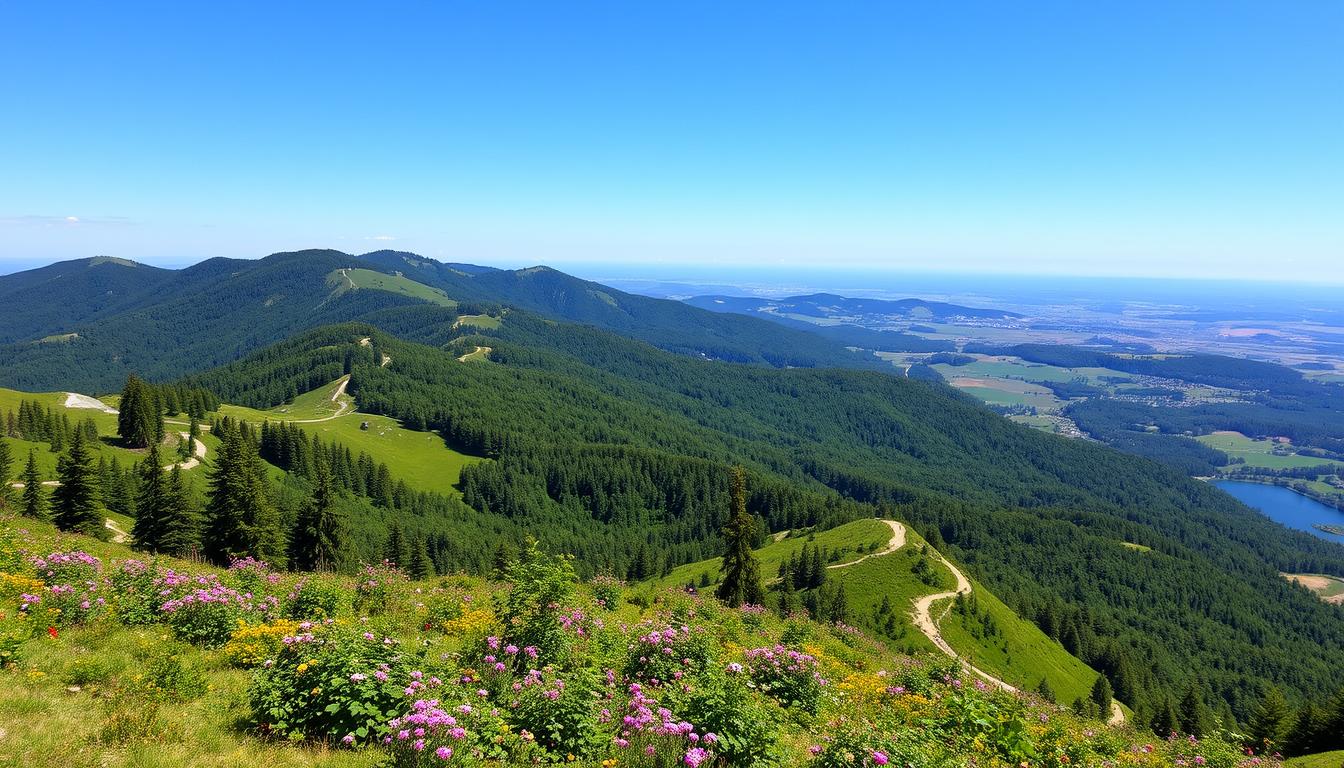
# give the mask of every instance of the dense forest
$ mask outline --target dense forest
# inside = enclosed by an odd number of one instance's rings
[[[1018,428],[947,387],[859,371],[789,370],[718,365],[668,353],[591,328],[559,325],[516,310],[499,329],[469,340],[491,345],[490,365],[463,365],[452,340],[444,351],[393,338],[369,327],[332,327],[286,343],[284,356],[332,363],[353,348],[351,390],[362,409],[438,431],[452,447],[495,459],[463,472],[463,506],[496,518],[573,533],[569,540],[592,564],[623,569],[638,550],[639,533],[672,563],[689,561],[719,548],[714,527],[698,510],[723,503],[721,468],[738,461],[798,501],[752,507],[770,527],[812,523],[828,525],[859,515],[893,515],[906,520],[961,561],[982,581],[1090,662],[1113,673],[1127,703],[1146,714],[1197,682],[1203,695],[1245,717],[1257,696],[1247,680],[1275,681],[1296,697],[1321,696],[1338,685],[1344,656],[1344,624],[1334,609],[1279,578],[1278,571],[1344,573],[1344,560],[1332,545],[1285,529],[1181,473],[1099,447]],[[253,369],[246,360],[192,380],[222,392],[248,389]],[[255,383],[277,393],[287,388],[276,368]],[[374,347],[393,358],[388,367],[372,366]],[[444,344],[442,328],[419,333]],[[1152,547],[1145,553],[1121,546],[1125,541]]]

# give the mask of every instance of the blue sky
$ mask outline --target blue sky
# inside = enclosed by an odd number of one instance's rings
[[[390,246],[444,259],[518,266],[537,263],[727,264],[926,271],[1344,280],[1344,3],[1210,2],[987,3],[315,3],[306,8],[267,4],[4,3],[0,12],[0,272],[19,264],[105,254],[176,266],[213,256],[253,257],[302,246],[357,252]]]

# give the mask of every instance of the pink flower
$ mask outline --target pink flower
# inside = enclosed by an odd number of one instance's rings
[[[872,754],[872,759],[876,765],[886,765],[889,761],[888,756],[883,752],[879,750],[875,750]]]
[[[451,758],[453,753],[450,747],[442,746],[435,751],[435,755],[440,759],[445,761]]]
[[[348,746],[352,745],[356,739],[352,734],[348,734],[342,738],[342,743]]]
[[[684,764],[690,768],[696,768],[708,758],[708,753],[703,748],[695,747],[687,751],[683,759]]]

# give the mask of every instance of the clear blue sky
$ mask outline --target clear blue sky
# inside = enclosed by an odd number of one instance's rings
[[[356,252],[391,246],[439,258],[508,265],[608,262],[811,264],[902,270],[1344,279],[1344,2],[787,3],[493,2],[255,4],[7,2],[0,11],[0,265],[107,254],[167,265],[320,245]]]

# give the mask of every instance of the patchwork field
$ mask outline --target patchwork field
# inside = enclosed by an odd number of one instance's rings
[[[1344,605],[1344,579],[1335,576],[1316,574],[1282,574],[1286,579],[1306,587],[1315,593],[1324,601],[1328,603]]]

